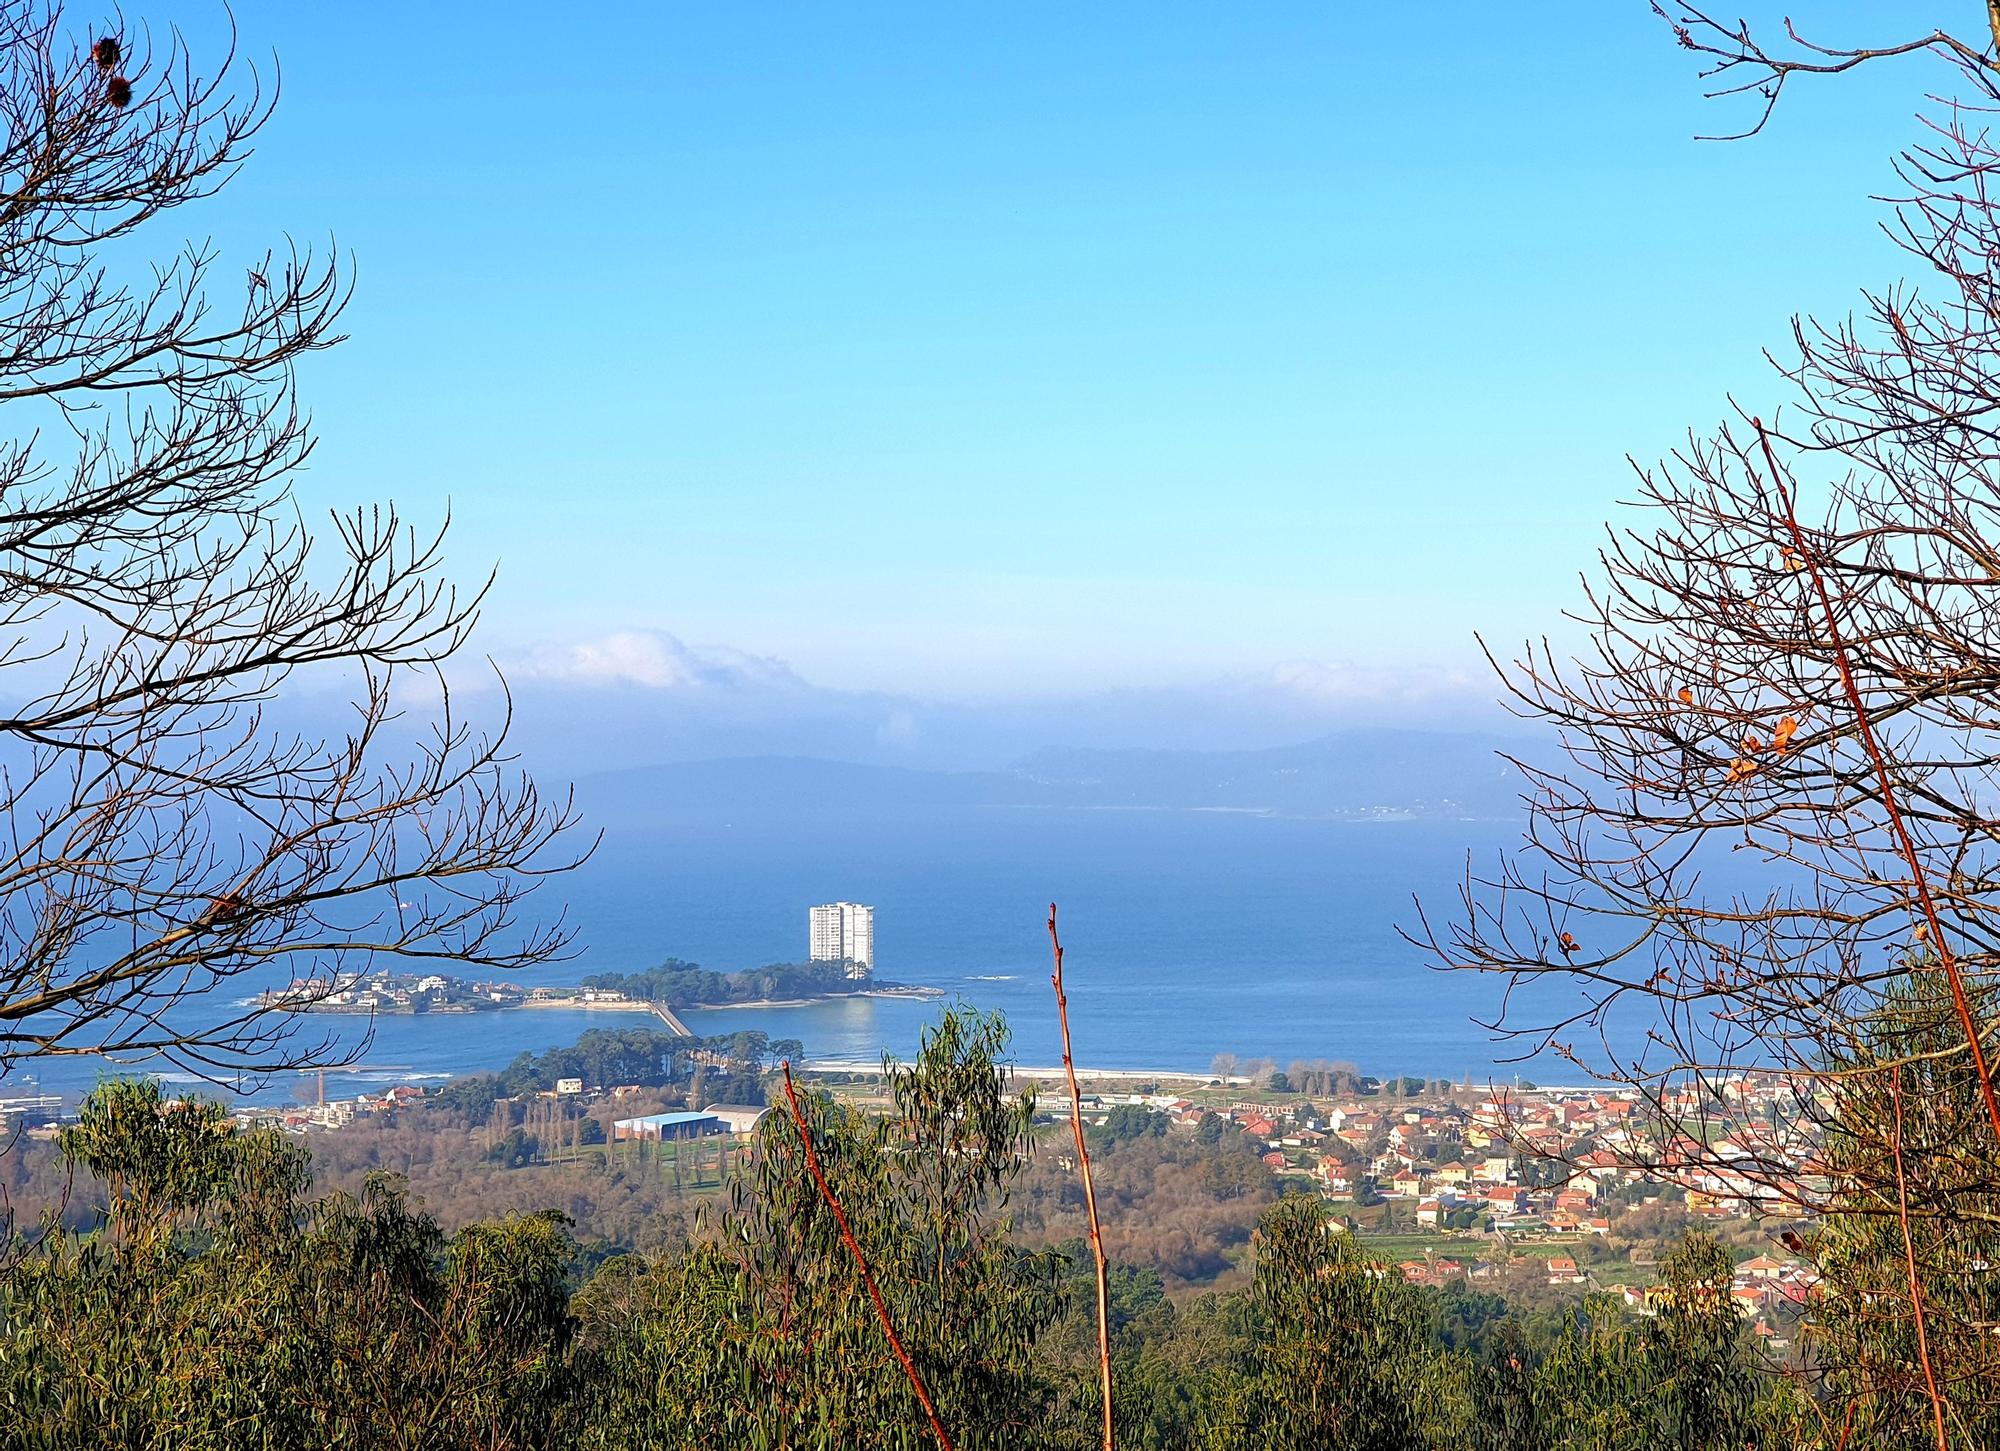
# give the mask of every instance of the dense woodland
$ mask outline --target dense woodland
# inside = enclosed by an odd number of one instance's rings
[[[834,962],[783,963],[733,972],[717,972],[671,957],[656,967],[633,973],[610,971],[584,977],[584,987],[624,992],[630,997],[675,1008],[831,996],[868,990],[881,985],[870,979],[848,977],[844,965]]]
[[[20,1225],[1,1299],[0,1390],[22,1446],[913,1446],[933,1444],[909,1380],[885,1347],[856,1263],[801,1161],[801,1138],[789,1113],[771,1114],[724,1195],[657,1197],[625,1219],[641,1249],[611,1245],[599,1204],[553,1196],[562,1164],[529,1171],[493,1163],[455,1208],[483,1205],[484,1217],[445,1223],[413,1188],[430,1170],[321,1165],[282,1133],[237,1128],[211,1103],[166,1104],[150,1081],[102,1088],[57,1148],[94,1206],[87,1229]],[[1662,1262],[1659,1313],[1643,1319],[1600,1299],[1531,1309],[1466,1287],[1418,1288],[1374,1264],[1313,1196],[1277,1196],[1240,1134],[1167,1136],[1126,1117],[1094,1134],[1100,1206],[1112,1236],[1111,1324],[1120,1444],[1136,1447],[1635,1448],[1837,1444],[1846,1417],[1871,1447],[1928,1444],[1923,1392],[1878,1370],[1905,1361],[1907,1328],[1856,1298],[1827,1297],[1808,1361],[1784,1367],[1762,1359],[1728,1300],[1730,1252],[1699,1232],[1677,1238]],[[1035,1143],[1032,1101],[1009,1092],[999,1021],[952,1013],[888,1082],[887,1113],[863,1114],[816,1093],[801,1100],[818,1158],[939,1414],[958,1446],[1090,1447],[1096,1434],[1090,1271],[1064,1138]],[[1855,1289],[1899,1268],[1899,1254],[1865,1217],[1827,1222],[1818,1249]],[[400,1125],[319,1140],[335,1153],[393,1154]],[[607,1187],[614,1168],[598,1145],[573,1182]],[[1977,1417],[1983,1366],[1967,1363],[1963,1413]],[[463,1141],[468,1125],[424,1124],[421,1138]],[[1929,1086],[1963,1101],[1973,1088],[1962,1075]],[[1878,1372],[1854,1398],[1842,1378],[1874,1363]]]
[[[537,1054],[522,1052],[499,1074],[474,1074],[451,1081],[443,1092],[442,1103],[464,1114],[484,1114],[500,1099],[551,1092],[563,1078],[576,1078],[594,1085],[626,1085],[654,1088],[685,1088],[695,1096],[693,1106],[714,1102],[757,1104],[764,1102],[763,1073],[772,1060],[797,1058],[803,1049],[796,1039],[771,1040],[762,1032],[746,1031],[709,1038],[684,1038],[651,1027],[588,1029],[573,1046]]]
[[[1861,296],[1854,317],[1798,324],[1775,362],[1783,400],[1732,416],[1638,478],[1639,510],[1590,567],[1577,657],[1532,641],[1500,680],[1566,765],[1523,766],[1524,843],[1406,930],[1442,967],[1495,976],[1515,1041],[1561,1055],[1636,1012],[1647,1050],[1592,1070],[1646,1100],[1664,1126],[1746,1066],[1781,1066],[1815,1132],[1812,1173],[1781,1154],[1747,1165],[1682,1132],[1680,1166],[1762,1174],[1818,1278],[1790,1360],[1764,1360],[1729,1301],[1729,1250],[1701,1233],[1674,1237],[1647,1313],[1414,1286],[1375,1262],[1315,1195],[1282,1195],[1225,1125],[1171,1137],[1129,1114],[1068,1145],[1009,1087],[1000,1022],[948,1012],[867,1109],[771,1074],[796,1045],[606,1029],[315,1145],[136,1080],[102,1086],[53,1146],[9,1141],[0,1162],[12,1211],[0,1247],[0,1446],[171,1451],[942,1447],[1632,1451],[2000,1446],[2000,1124],[1996,698],[2000,378],[1999,4],[1957,3],[1963,25],[1850,45],[1654,6],[1754,136],[1794,87],[1924,62],[1939,96],[1896,165],[1887,229],[1911,274]],[[232,53],[196,58],[172,27],[88,24],[41,0],[0,0],[0,401],[0,669],[9,685],[0,751],[0,1077],[58,1053],[161,1060],[212,1076],[309,1068],[336,1051],[236,981],[279,968],[319,977],[386,963],[484,971],[549,963],[569,941],[562,913],[526,911],[526,897],[583,857],[571,807],[516,771],[502,696],[484,729],[438,684],[471,635],[485,591],[444,578],[441,534],[368,506],[310,526],[289,490],[315,443],[296,368],[336,341],[350,280],[339,261],[286,246],[231,268],[153,224],[229,183],[276,95]],[[623,1146],[549,1090],[563,1076],[634,1086],[633,1107],[776,1099],[751,1145]],[[592,982],[672,1005],[855,990],[835,965],[717,974],[674,962]],[[299,681],[344,692],[343,725],[316,736],[272,709]],[[1704,874],[1723,855],[1769,865],[1768,880],[1724,893]],[[1292,1090],[1332,1092],[1344,1069],[1286,1069]],[[177,1013],[197,995],[240,1012]]]

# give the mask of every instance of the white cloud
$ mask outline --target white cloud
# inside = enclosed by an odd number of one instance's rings
[[[1493,686],[1475,671],[1428,662],[1392,667],[1335,659],[1295,659],[1221,678],[994,700],[844,689],[813,684],[781,659],[724,647],[689,644],[669,631],[617,630],[513,653],[501,665],[514,690],[517,741],[568,771],[746,755],[794,755],[948,769],[993,769],[1039,750],[1063,746],[1234,749],[1295,744],[1350,725],[1469,729],[1503,722],[1492,706]]]
[[[670,691],[738,690],[748,687],[784,690],[804,689],[804,683],[786,662],[723,647],[691,646],[665,631],[625,631],[567,644],[540,647],[510,669],[509,674],[523,678],[591,685],[630,685]]]

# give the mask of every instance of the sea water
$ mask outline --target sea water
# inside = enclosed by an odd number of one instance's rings
[[[1367,1072],[1460,1078],[1578,1075],[1547,1056],[1519,1065],[1524,1046],[1480,1025],[1499,1012],[1501,981],[1488,975],[1443,971],[1398,933],[1419,926],[1418,900],[1438,923],[1454,919],[1468,863],[1486,871],[1520,836],[1517,822],[1296,819],[1237,812],[1056,810],[954,806],[869,820],[743,820],[697,817],[613,830],[589,864],[542,887],[533,910],[565,913],[577,932],[575,959],[517,973],[520,984],[571,983],[592,972],[643,969],[671,955],[724,971],[805,957],[809,906],[841,898],[875,906],[876,975],[1007,1015],[1017,1063],[1039,1067],[1060,1061],[1046,925],[1049,903],[1059,903],[1075,1053],[1087,1067],[1207,1071],[1216,1055],[1353,1062]],[[342,1037],[355,1070],[328,1075],[328,1096],[350,1096],[371,1086],[502,1067],[516,1055],[566,1044],[590,1026],[652,1026],[639,1014],[517,1008],[477,1014],[310,1016],[301,1033]],[[943,1003],[863,997],[792,1007],[706,1009],[687,1016],[698,1034],[753,1029],[802,1041],[809,1060],[870,1060],[911,1053]],[[46,1061],[0,1080],[0,1096],[29,1091],[80,1093],[105,1072],[152,1068],[181,1083],[194,1076],[160,1063],[110,1066],[88,1059]],[[318,1089],[291,1076],[238,1085],[261,1100],[311,1097]],[[1546,991],[1514,1013],[1524,1027],[1577,1000]]]

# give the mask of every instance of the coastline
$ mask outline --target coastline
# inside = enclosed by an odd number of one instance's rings
[[[560,1009],[572,1011],[652,1011],[651,1004],[641,1001],[584,1002],[573,998],[496,1004],[477,1008],[452,1005],[433,1006],[420,1012],[407,1006],[389,1005],[361,1006],[321,1003],[281,1004],[272,1005],[280,1010],[302,1014],[340,1015],[360,1017],[481,1017],[523,1009]]]
[[[593,1001],[588,1002],[575,999],[548,999],[527,1001],[502,1007],[514,1007],[536,1009],[565,1009],[575,1011],[629,1011],[652,1012],[652,1004],[639,1000]]]
[[[1174,1069],[1089,1068],[1079,1064],[1074,1070],[1079,1080],[1191,1084],[1200,1086],[1219,1082],[1215,1074]],[[809,1059],[799,1066],[803,1072],[834,1074],[870,1074],[879,1076],[883,1071],[880,1061]],[[1017,1065],[1006,1065],[1015,1079],[1054,1083],[1066,1086],[1067,1072],[1061,1065],[1049,1067]],[[1247,1086],[1247,1080],[1237,1078],[1229,1080],[1232,1086]]]
[[[946,996],[943,989],[927,987],[889,987],[805,998],[783,999],[763,999],[737,1002],[692,1004],[678,1010],[682,1012],[723,1011],[739,1009],[805,1007],[851,999],[926,1000],[940,1000]]]
[[[322,1003],[306,1003],[289,1006],[291,1012],[373,1017],[378,1016],[412,1017],[433,1015],[479,1016],[522,1009],[655,1013],[653,1002],[636,999],[584,1001],[578,998],[551,998],[473,1008],[450,1005],[436,1006],[419,1013],[408,1007],[382,1005],[367,1007]],[[757,1008],[781,1008],[802,1007],[860,998],[894,1000],[938,1000],[947,996],[943,989],[919,986],[896,986],[802,998],[753,1000],[737,1002],[691,1004],[672,1011],[687,1012]]]

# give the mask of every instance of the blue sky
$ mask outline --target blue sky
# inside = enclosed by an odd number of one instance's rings
[[[236,13],[247,52],[281,56],[286,94],[255,161],[223,199],[179,218],[237,252],[276,234],[337,238],[359,264],[351,343],[309,366],[304,387],[325,435],[304,491],[314,503],[390,497],[423,518],[454,504],[458,569],[502,568],[484,647],[551,678],[589,685],[595,660],[631,687],[674,683],[661,650],[831,689],[931,700],[1048,698],[1125,689],[1201,696],[1215,681],[1313,682],[1336,715],[1348,687],[1388,710],[1426,708],[1397,679],[1469,680],[1475,628],[1507,640],[1556,626],[1603,522],[1631,489],[1623,454],[1653,455],[1719,414],[1727,391],[1774,396],[1758,354],[1797,309],[1844,311],[1860,286],[1901,275],[1870,207],[1931,72],[1916,64],[1796,93],[1765,137],[1725,146],[1690,139],[1725,122],[1643,0],[1600,0],[1506,12],[1463,6],[584,6],[296,4],[243,0]],[[1864,7],[1817,9],[1834,36],[1880,30]],[[186,9],[198,45],[221,10]]]

